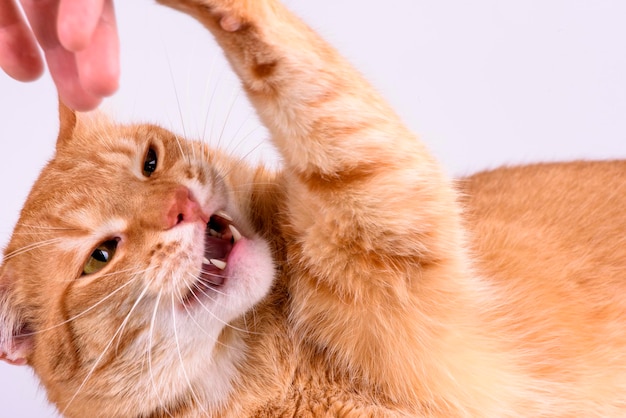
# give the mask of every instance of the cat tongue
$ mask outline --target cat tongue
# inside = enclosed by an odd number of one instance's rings
[[[228,241],[223,239],[210,236],[205,236],[205,245],[204,256],[208,259],[226,259],[232,248],[232,244]]]

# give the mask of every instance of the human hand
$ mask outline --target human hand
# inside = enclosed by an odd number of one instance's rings
[[[30,81],[39,77],[43,71],[43,62],[39,47],[41,47],[50,72],[62,100],[69,106],[77,110],[92,110],[105,98],[117,90],[119,78],[119,44],[113,4],[113,0],[21,0],[22,8],[30,25],[29,28],[15,0],[0,0],[0,67],[10,76],[21,81]]]

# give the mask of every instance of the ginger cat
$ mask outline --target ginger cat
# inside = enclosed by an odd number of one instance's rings
[[[452,184],[422,145],[367,82],[328,45],[276,0],[161,0],[198,18],[217,38],[285,161],[278,173],[252,166],[152,125],[119,126],[102,117],[78,115],[61,106],[57,152],[32,189],[5,253],[1,269],[0,348],[4,360],[32,366],[58,410],[67,417],[405,417],[626,416],[626,162],[581,162],[498,169]]]

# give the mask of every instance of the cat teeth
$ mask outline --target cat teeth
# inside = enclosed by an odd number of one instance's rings
[[[227,263],[221,260],[215,259],[209,259],[210,263],[221,270],[223,270],[226,268],[227,264]]]
[[[204,257],[203,260],[203,264],[207,264],[207,265],[211,264],[211,261],[206,257]]]
[[[219,233],[213,229],[209,229],[209,235],[218,238],[222,239],[222,234]]]
[[[229,228],[232,234],[233,241],[235,242],[239,241],[242,237],[241,233],[231,224],[228,224]]]
[[[223,211],[221,210],[219,211],[218,211],[214,214],[230,222],[234,221],[233,220],[233,218],[229,215]]]

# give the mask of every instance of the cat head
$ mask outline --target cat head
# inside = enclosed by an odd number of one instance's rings
[[[206,148],[203,144],[183,140],[172,133],[152,125],[119,126],[100,116],[79,115],[60,105],[60,129],[55,156],[42,171],[23,208],[0,267],[0,357],[14,364],[31,364],[45,386],[50,400],[67,416],[84,416],[109,408],[112,416],[128,416],[161,408],[167,411],[181,402],[217,403],[225,396],[243,350],[238,330],[228,324],[240,317],[268,293],[274,275],[269,247],[252,229],[241,195],[234,192],[232,171],[241,177],[248,168]]]

